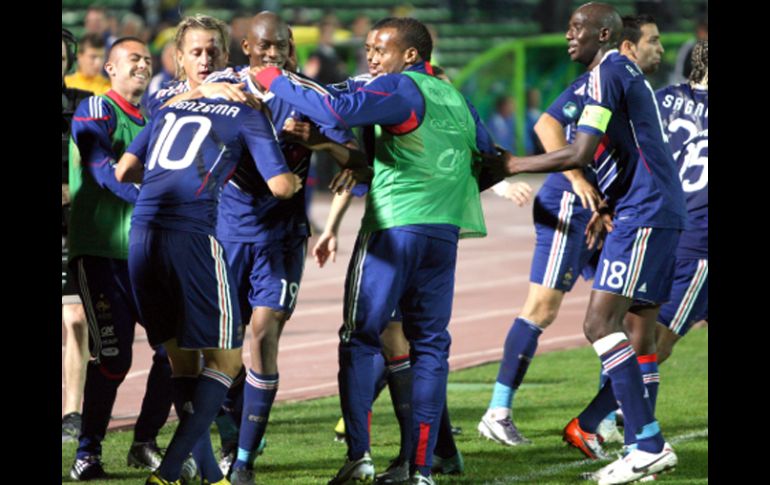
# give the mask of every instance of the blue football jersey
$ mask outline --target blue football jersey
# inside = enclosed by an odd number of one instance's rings
[[[287,142],[279,136],[279,144],[290,169],[303,179],[303,188],[289,200],[279,200],[273,196],[263,179],[256,174],[253,163],[243,162],[239,164],[233,177],[223,191],[219,211],[219,217],[217,227],[217,236],[220,240],[244,242],[263,242],[283,239],[287,236],[310,236],[309,225],[305,208],[305,189],[310,161],[311,151],[300,144]],[[254,85],[246,67],[238,71],[238,80],[246,84],[246,90],[259,96],[271,111],[273,123],[279,133],[288,118],[298,121],[313,121],[271,93],[263,95]],[[344,143],[354,138],[350,131],[316,124],[324,135],[337,143]],[[294,75],[308,88],[328,95],[326,90],[313,81]],[[229,81],[229,76],[219,77],[212,74],[210,80]]]
[[[708,128],[708,88],[693,88],[688,82],[676,85],[672,85],[656,91],[656,97],[659,105],[662,120],[674,158],[677,159],[682,148],[686,142]]]
[[[679,257],[707,257],[708,243],[708,88],[692,87],[688,82],[663,88],[655,92],[660,107],[662,120],[669,140],[669,145],[677,162],[678,173],[685,196],[688,215],[686,229],[681,236],[678,252]]]
[[[578,120],[583,110],[584,98],[586,87],[586,82],[589,76],[589,72],[585,72],[573,81],[545,111],[564,127],[566,141],[571,144],[574,140]],[[543,185],[556,190],[567,191],[572,191],[572,184],[561,172],[549,173]],[[586,167],[583,172],[587,180],[595,185],[596,181],[595,173],[592,167]]]
[[[255,155],[257,171],[265,180],[289,171],[279,146],[270,120],[261,112],[239,103],[201,98],[178,102],[156,112],[150,123],[131,144],[127,151],[136,155],[145,163],[145,170],[142,185],[133,215],[132,224],[186,231],[213,234],[217,217],[217,207],[222,188],[234,173],[237,163],[248,153]]]
[[[615,221],[619,224],[631,224],[635,226],[680,229],[684,228],[686,213],[683,191],[678,179],[676,165],[666,141],[657,102],[652,88],[637,65],[614,49],[605,54],[600,64],[591,71],[587,84],[584,109],[578,124],[577,130],[601,137],[593,162],[596,171],[597,185],[615,211]]]

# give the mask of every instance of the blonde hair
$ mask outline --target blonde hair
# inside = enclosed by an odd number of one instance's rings
[[[174,41],[177,50],[182,51],[186,32],[195,29],[216,31],[221,43],[222,49],[225,55],[229,55],[229,34],[227,24],[220,20],[210,16],[201,14],[197,14],[183,18],[177,26]],[[185,80],[187,75],[175,59],[176,65],[176,79]]]

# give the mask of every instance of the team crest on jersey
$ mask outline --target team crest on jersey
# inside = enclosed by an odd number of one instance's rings
[[[577,106],[574,102],[570,101],[564,105],[562,109],[563,113],[567,118],[572,119],[576,119],[578,114],[578,110]]]

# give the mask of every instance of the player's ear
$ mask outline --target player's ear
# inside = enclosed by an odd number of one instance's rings
[[[104,68],[110,77],[114,76],[115,70],[116,72],[116,67],[114,63],[112,61],[108,61],[104,64]]]
[[[417,49],[413,47],[406,48],[404,55],[404,61],[408,64],[415,64],[420,61],[420,57]]]
[[[250,47],[247,38],[245,38],[241,41],[241,45],[242,51],[248,58],[249,55],[249,51]]]

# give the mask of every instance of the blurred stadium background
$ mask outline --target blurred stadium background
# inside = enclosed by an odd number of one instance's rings
[[[301,68],[318,48],[321,26],[328,23],[333,29],[331,45],[340,62],[332,76],[340,80],[366,71],[362,51],[363,38],[371,24],[386,16],[412,16],[426,23],[434,35],[433,64],[442,66],[454,83],[476,106],[483,120],[491,118],[500,96],[513,96],[514,127],[513,150],[522,154],[538,150],[530,128],[539,115],[579,72],[579,66],[571,62],[566,54],[564,33],[570,14],[584,0],[415,0],[389,3],[378,0],[185,0],[62,0],[62,24],[79,38],[90,30],[114,38],[126,35],[135,35],[151,43],[156,73],[161,71],[160,56],[164,44],[173,38],[173,28],[182,16],[202,12],[229,22],[234,40],[231,49],[231,64],[238,65],[247,63],[237,47],[249,17],[264,9],[278,12],[293,27]],[[675,67],[680,48],[694,37],[698,22],[707,21],[708,2],[704,0],[605,0],[623,15],[646,13],[654,16],[662,34],[661,42],[666,50],[661,68],[651,79],[654,89],[682,79]],[[95,7],[104,9],[101,13],[88,15]],[[319,173],[320,183],[326,178]]]

